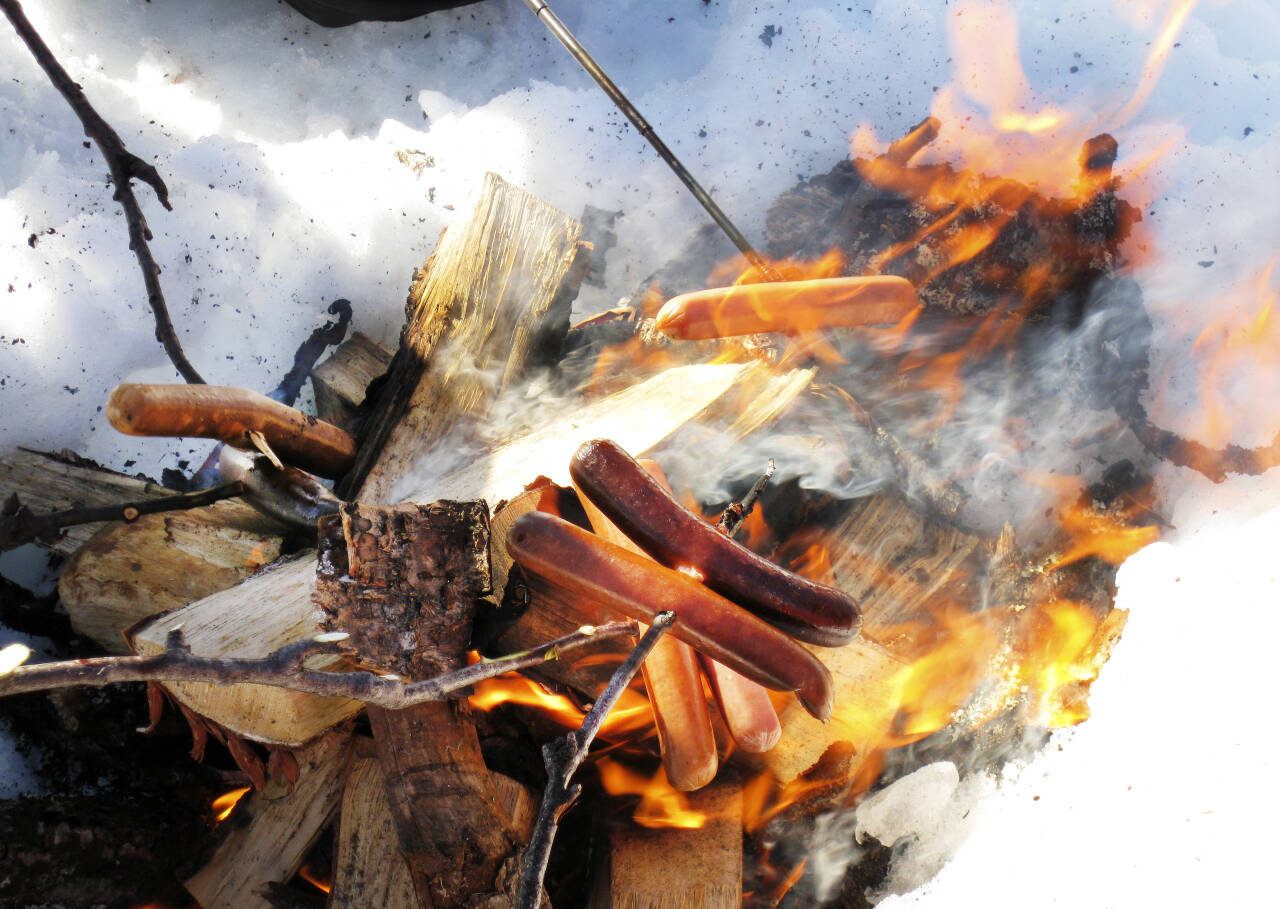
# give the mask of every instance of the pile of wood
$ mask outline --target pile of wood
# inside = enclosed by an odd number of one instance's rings
[[[112,652],[160,653],[180,638],[198,657],[259,657],[330,630],[347,633],[343,654],[313,668],[356,666],[411,681],[462,666],[471,647],[491,656],[526,650],[600,619],[580,602],[523,584],[505,547],[506,531],[523,513],[572,500],[569,459],[584,441],[606,437],[640,457],[695,421],[733,440],[771,425],[814,386],[816,365],[780,371],[763,362],[670,364],[623,388],[603,389],[532,424],[504,430],[487,422],[498,401],[536,370],[559,362],[569,335],[569,308],[590,256],[577,222],[491,175],[474,207],[447,230],[412,285],[400,347],[392,356],[358,335],[315,372],[317,400],[327,420],[361,430],[355,467],[337,490],[349,504],[319,523],[318,546],[275,560],[289,544],[286,528],[237,501],[69,534],[57,544],[72,555],[59,590],[74,627]],[[328,906],[508,906],[539,801],[541,762],[525,740],[502,734],[502,717],[477,717],[464,700],[433,702],[395,711],[273,687],[179,682],[166,687],[184,712],[271,770],[217,831],[211,857],[185,884],[204,909],[305,904],[286,885],[321,847],[332,865]],[[861,600],[863,635],[844,647],[811,649],[833,678],[836,710],[824,724],[790,698],[780,703],[781,738],[762,755],[735,754],[709,787],[686,798],[711,820],[694,829],[637,827],[613,800],[578,809],[608,843],[575,872],[553,871],[547,885],[554,900],[598,906],[741,905],[745,826],[758,836],[764,823],[743,788],[808,787],[817,794],[793,809],[811,812],[840,805],[876,771],[880,744],[893,736],[896,680],[914,651],[900,629],[944,601],[981,609],[992,577],[1025,591],[1036,561],[1019,554],[1009,533],[996,540],[973,536],[887,491],[850,503],[801,497],[770,514],[771,521],[820,510],[833,560],[823,579]],[[24,452],[0,461],[0,490],[14,490],[34,510],[163,494],[158,488],[75,462]],[[631,641],[547,662],[532,674],[584,703],[596,698]],[[1089,578],[1100,614],[1111,608],[1106,570]],[[652,745],[639,742],[631,758],[656,768]],[[996,605],[1015,624],[1017,596]]]

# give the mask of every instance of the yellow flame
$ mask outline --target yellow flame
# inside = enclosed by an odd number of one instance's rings
[[[215,817],[215,823],[225,820],[231,813],[236,805],[244,795],[250,791],[249,786],[232,790],[214,799],[211,806],[218,813]]]

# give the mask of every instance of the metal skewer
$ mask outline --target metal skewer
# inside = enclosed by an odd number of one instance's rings
[[[610,98],[658,153],[750,263],[762,273],[767,280],[782,280],[780,276],[773,270],[656,133],[648,122],[543,0],[525,0],[526,5],[564,46]]]

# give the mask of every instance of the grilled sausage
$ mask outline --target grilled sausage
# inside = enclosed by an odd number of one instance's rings
[[[660,612],[671,610],[678,617],[670,633],[699,651],[770,689],[795,692],[804,708],[821,720],[829,718],[833,697],[831,678],[826,668],[812,654],[773,627],[714,593],[692,578],[604,540],[564,520],[539,511],[522,515],[509,529],[508,552],[524,569],[595,603],[641,621],[651,622]]]
[[[605,439],[585,443],[575,454],[569,468],[575,484],[633,541],[665,566],[676,568],[687,566],[697,570],[707,586],[798,639],[822,646],[841,646],[854,638],[860,629],[861,611],[853,598],[838,590],[816,583],[787,570],[748,550],[682,506],[616,443]]]
[[[261,394],[237,387],[184,384],[121,384],[114,389],[107,404],[107,416],[113,427],[126,434],[150,436],[181,436],[217,439],[240,448],[250,448],[249,432],[259,431],[273,450],[284,460],[301,469],[326,477],[339,477],[351,468],[356,448],[355,439],[338,427],[305,414]]]
[[[671,298],[656,315],[655,328],[675,340],[701,340],[764,332],[780,332],[793,335],[825,328],[897,323],[919,305],[916,291],[908,280],[894,276],[870,276],[737,285],[694,292]]]
[[[672,635],[665,635],[656,644],[642,665],[641,669],[656,723],[663,762],[671,786],[682,791],[694,791],[710,783],[718,768],[718,756],[710,712],[703,692],[698,658],[690,646]],[[646,558],[599,509],[584,498],[582,504],[596,535]]]

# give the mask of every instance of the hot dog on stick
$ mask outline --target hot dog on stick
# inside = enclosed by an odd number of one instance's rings
[[[106,415],[114,428],[126,434],[150,436],[181,436],[217,439],[239,448],[252,448],[249,432],[260,432],[274,452],[294,467],[326,477],[339,477],[351,468],[356,448],[355,441],[347,432],[251,390],[235,387],[188,384],[121,384],[114,389],[107,403]]]
[[[679,340],[702,340],[765,332],[779,332],[792,335],[828,328],[897,323],[919,305],[915,289],[907,279],[895,276],[869,276],[736,285],[693,292],[672,297],[656,315],[655,327],[669,337]]]

